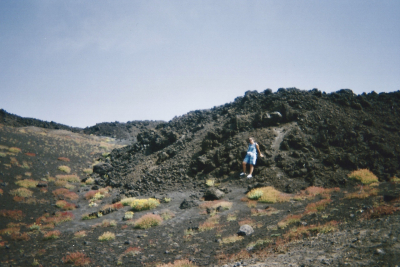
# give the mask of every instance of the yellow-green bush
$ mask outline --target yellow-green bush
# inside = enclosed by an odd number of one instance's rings
[[[378,178],[372,172],[367,169],[361,169],[357,170],[352,172],[353,173],[348,174],[348,176],[350,179],[354,179],[359,181],[363,184],[369,184],[378,182]]]
[[[159,215],[148,213],[140,218],[134,223],[134,227],[137,228],[143,229],[147,229],[153,226],[156,226],[162,223],[163,221],[163,219]]]
[[[132,209],[136,211],[149,210],[155,208],[160,204],[159,200],[152,198],[148,198],[150,199],[136,199],[132,201],[130,205]]]
[[[290,200],[290,196],[284,194],[280,192],[273,187],[271,186],[267,186],[269,187],[256,188],[247,193],[247,197],[253,199],[257,199],[259,202],[268,203],[285,202]]]

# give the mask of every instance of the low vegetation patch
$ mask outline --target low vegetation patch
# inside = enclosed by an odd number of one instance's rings
[[[172,263],[162,264],[155,266],[158,267],[196,267],[198,266],[186,259],[182,260],[176,260]]]
[[[367,169],[361,169],[357,170],[352,172],[353,173],[348,174],[348,176],[350,179],[354,179],[359,181],[363,184],[367,185],[373,183],[379,182],[377,176],[375,176],[372,172]]]
[[[33,193],[31,190],[24,188],[19,188],[17,189],[12,190],[11,189],[10,194],[14,196],[22,197],[27,198],[25,197],[30,197],[34,194]]]
[[[58,169],[59,170],[66,173],[70,173],[71,172],[71,168],[67,166],[63,165],[61,166],[59,166]]]
[[[160,215],[148,213],[144,215],[135,222],[134,225],[135,228],[146,229],[150,228],[151,227],[156,226],[162,223],[163,221],[163,220]]]
[[[26,233],[13,233],[12,235],[11,233],[11,238],[12,240],[21,241],[26,241],[30,240],[30,238],[28,234]]]
[[[125,212],[123,219],[124,220],[129,220],[133,218],[134,212],[130,211],[126,211],[128,212]]]
[[[243,236],[235,235],[237,234],[229,236],[228,237],[222,238],[220,243],[221,245],[233,243],[244,239],[244,237]]]
[[[55,197],[60,197],[72,200],[75,200],[79,198],[79,196],[75,193],[65,188],[60,188],[58,189],[57,189],[52,192]]]
[[[130,247],[126,249],[118,258],[117,264],[120,265],[122,265],[123,264],[122,259],[125,257],[134,257],[142,253],[142,249],[138,247]]]
[[[316,213],[325,210],[326,206],[331,202],[331,199],[323,199],[317,202],[308,204],[305,209],[305,214],[314,213]]]
[[[136,199],[133,201],[132,201],[130,205],[133,210],[136,211],[148,210],[156,208],[160,203],[159,200],[152,198],[148,198],[150,199]]]
[[[129,198],[125,198],[120,201],[121,202],[123,206],[130,206],[133,201],[137,199],[135,197],[131,197]]]
[[[344,198],[347,199],[364,199],[370,197],[379,195],[378,194],[378,189],[376,188],[371,187],[372,184],[368,185],[358,187],[359,189],[360,190],[355,192],[349,193],[347,193]]]
[[[387,215],[391,215],[395,212],[400,210],[400,208],[387,205],[379,205],[381,206],[376,206],[364,213],[362,217],[366,219],[370,219],[379,218]]]
[[[56,230],[52,231],[50,231],[44,234],[43,238],[46,240],[53,239],[58,239],[61,234],[60,231]]]
[[[22,150],[19,148],[16,147],[12,147],[8,149],[9,152],[15,154],[17,154],[21,152]]]
[[[318,233],[323,233],[325,234],[336,230],[337,228],[338,222],[336,221],[331,221],[322,225],[318,225],[302,226],[295,228],[290,229],[287,233],[283,236],[285,240],[290,241],[296,240],[313,235],[315,235]]]
[[[2,217],[9,218],[20,221],[21,220],[25,217],[25,216],[21,210],[0,210],[0,216]]]
[[[22,180],[19,180],[14,183],[21,187],[28,188],[35,188],[37,185],[38,183],[39,182],[32,179],[26,179]]]
[[[64,200],[58,200],[56,203],[56,205],[57,207],[62,209],[65,210],[72,210],[76,209],[76,205],[72,203],[70,203]]]
[[[199,225],[199,231],[202,232],[211,230],[215,228],[219,223],[219,221],[220,217],[217,215],[209,218],[203,223]]]
[[[55,215],[51,216],[50,215],[49,213],[46,213],[42,216],[37,219],[36,220],[36,224],[40,225],[41,224],[49,224],[54,226],[59,224],[65,222],[73,220],[74,216],[71,212],[66,211],[64,212],[56,212]]]
[[[160,215],[163,220],[168,220],[174,217],[175,215],[175,213],[169,210],[164,210],[160,212]]]
[[[74,235],[75,238],[81,238],[86,236],[87,235],[86,231],[82,230],[82,231],[75,232]]]
[[[287,217],[282,220],[277,224],[280,229],[285,228],[289,225],[292,224],[299,223],[301,218],[302,218],[302,215],[288,215]]]
[[[106,219],[102,221],[101,226],[104,227],[113,227],[117,226],[117,222],[114,220],[112,220]]]
[[[56,175],[57,180],[60,181],[64,181],[74,183],[78,183],[80,182],[80,178],[77,175],[73,174],[71,175]]]
[[[70,162],[70,159],[66,157],[58,157],[58,159],[57,160],[66,162]]]
[[[250,199],[254,200],[258,200],[260,202],[266,203],[270,203],[285,202],[290,200],[291,198],[289,195],[281,193],[273,187],[271,186],[267,186],[269,187],[256,188],[247,193],[247,197]]]
[[[99,236],[98,240],[101,241],[105,241],[114,240],[115,238],[115,234],[111,232],[105,232],[100,236]]]
[[[276,209],[272,207],[271,207],[267,209],[251,209],[251,216],[270,216],[274,214],[280,213],[281,211]]]
[[[62,261],[65,263],[70,263],[74,265],[75,266],[83,266],[88,265],[91,263],[91,259],[88,257],[82,252],[77,251],[69,254],[62,258]]]

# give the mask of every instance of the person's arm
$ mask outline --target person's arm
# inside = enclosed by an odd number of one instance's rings
[[[260,151],[259,146],[257,143],[256,146],[258,152],[261,158],[262,157],[263,157],[262,153]]]

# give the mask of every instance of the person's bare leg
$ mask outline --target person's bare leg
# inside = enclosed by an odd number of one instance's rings
[[[254,165],[251,165],[250,163],[250,171],[249,175],[252,175],[254,169]]]
[[[244,162],[242,163],[243,169],[243,173],[246,173],[246,162]]]

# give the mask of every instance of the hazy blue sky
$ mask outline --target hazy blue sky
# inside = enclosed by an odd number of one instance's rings
[[[83,127],[104,121],[155,120],[169,120],[193,110],[209,108],[231,102],[248,90],[262,91],[269,87],[274,91],[281,87],[295,87],[308,90],[314,88],[329,92],[348,87],[358,94],[365,92],[387,92],[400,90],[400,0],[394,0],[327,0],[221,1],[164,1],[120,1],[87,0],[83,1],[41,0],[28,1],[0,0],[0,107],[14,114]]]

